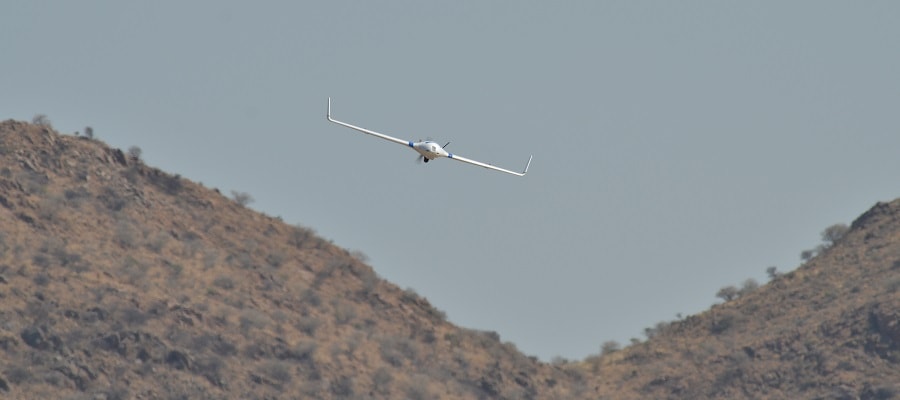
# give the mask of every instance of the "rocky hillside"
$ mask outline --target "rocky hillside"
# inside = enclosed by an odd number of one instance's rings
[[[368,266],[306,229],[253,211],[214,190],[143,164],[137,151],[126,154],[93,139],[58,134],[48,126],[9,121],[0,123],[0,397],[14,399],[369,399],[579,398],[571,383],[579,371],[564,371],[520,354],[513,345],[502,343],[496,333],[461,329],[447,322],[443,313],[414,292],[401,290],[382,279]]]
[[[662,326],[651,340],[605,356],[592,358],[581,367],[592,376],[591,385],[599,398],[622,399],[889,399],[900,398],[900,199],[889,203],[880,203],[857,219],[845,234],[795,271],[775,277],[770,283],[700,314]]]
[[[876,205],[801,267],[697,315],[656,326],[648,340],[575,363],[545,364],[522,354],[495,333],[456,328],[421,296],[383,281],[369,266],[305,228],[255,212],[214,190],[143,164],[138,151],[124,153],[93,139],[58,134],[47,125],[8,121],[0,123],[0,397],[14,399],[603,399],[900,399],[900,200]]]

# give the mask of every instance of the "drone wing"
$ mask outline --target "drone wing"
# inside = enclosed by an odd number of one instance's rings
[[[406,146],[415,148],[415,143],[383,134],[336,120],[331,117],[331,97],[328,101],[327,117],[328,121],[371,135],[377,137]],[[520,173],[498,167],[485,163],[469,159],[461,156],[455,155],[451,153],[447,153],[447,157],[456,160],[485,168],[494,170],[518,176],[523,176],[526,174],[532,160],[532,157],[530,157],[524,171]]]
[[[406,146],[413,147],[413,142],[400,139],[376,132],[333,119],[331,116],[331,98],[329,97],[328,101],[327,118],[329,121],[361,132],[384,139],[393,142]]]
[[[523,176],[526,174],[532,160],[533,156],[530,157],[523,172],[520,173],[494,166],[490,164],[485,163],[473,160],[457,155],[450,153],[448,156],[448,158],[460,161],[481,167],[498,171],[518,176]]]

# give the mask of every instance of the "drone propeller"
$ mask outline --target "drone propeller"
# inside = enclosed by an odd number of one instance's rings
[[[442,148],[446,149],[446,148],[451,142],[448,141],[445,145],[442,146]]]

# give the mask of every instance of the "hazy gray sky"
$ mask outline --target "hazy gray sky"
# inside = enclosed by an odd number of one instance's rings
[[[579,358],[598,352],[603,341],[642,338],[643,328],[707,309],[719,288],[751,278],[764,281],[767,266],[794,270],[802,250],[814,247],[826,225],[849,222],[878,201],[897,198],[900,169],[900,3],[893,1],[671,1],[255,2],[229,1],[16,1],[0,7],[0,118],[27,120],[41,112],[66,134],[92,125],[97,137],[116,147],[140,146],[147,163],[216,188],[248,192],[256,210],[313,228],[342,247],[364,251],[378,274],[402,287],[414,288],[461,326],[496,331],[531,356]],[[448,160],[416,165],[414,151],[326,122],[324,115],[327,97],[333,97],[335,118],[402,138],[450,141],[452,152],[519,171],[533,152],[529,176],[520,178]]]

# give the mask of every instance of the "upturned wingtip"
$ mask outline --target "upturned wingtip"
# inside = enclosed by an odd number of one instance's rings
[[[327,111],[326,116],[329,121],[331,120],[331,99],[332,98],[328,97],[327,107]]]

